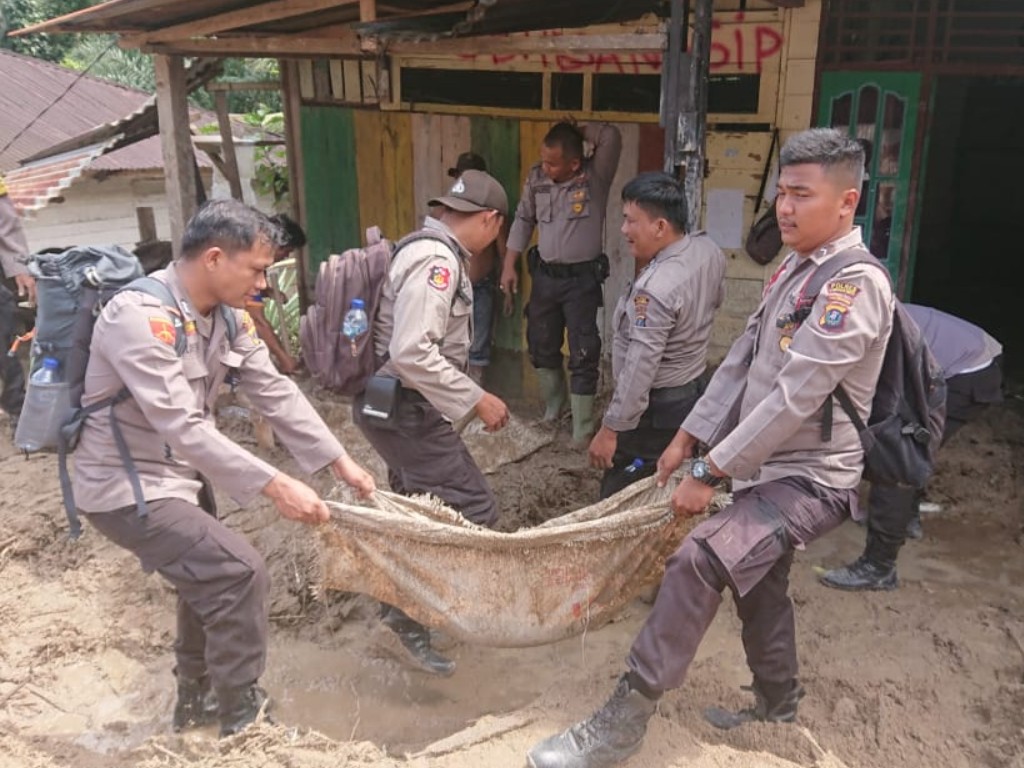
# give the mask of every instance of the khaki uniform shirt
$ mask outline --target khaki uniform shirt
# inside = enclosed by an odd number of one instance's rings
[[[527,249],[535,227],[539,227],[538,247],[541,258],[546,262],[567,264],[591,261],[602,252],[604,227],[609,193],[620,158],[622,143],[620,131],[610,124],[587,124],[584,129],[585,138],[595,146],[592,157],[584,160],[577,175],[557,185],[544,174],[540,163],[535,164],[528,174],[507,242],[508,249],[521,253]]]
[[[709,456],[718,467],[738,481],[736,487],[755,485],[790,476],[801,476],[831,488],[854,488],[863,472],[863,450],[856,429],[838,404],[832,408],[833,427],[831,441],[823,442],[821,432],[825,402],[840,383],[848,393],[862,419],[867,420],[892,325],[894,298],[886,274],[871,264],[856,264],[846,269],[821,289],[806,320],[797,327],[786,319],[799,300],[802,288],[814,270],[837,252],[863,246],[859,227],[805,258],[791,252],[770,280],[759,312],[754,315],[713,378],[705,394],[682,425],[687,432],[714,446]]]
[[[196,504],[202,474],[242,506],[255,498],[278,471],[218,431],[211,411],[229,367],[240,369],[240,388],[272,426],[277,436],[306,472],[317,471],[345,454],[343,448],[293,382],[277,372],[247,313],[236,310],[237,332],[231,343],[219,308],[206,317],[192,315],[174,265],[154,276],[165,280],[178,301],[182,318],[156,298],[136,291],[115,295],[101,313],[94,330],[84,387],[83,406],[110,397],[127,387],[133,396],[113,408],[141,481],[144,499],[178,498]],[[75,453],[74,492],[77,506],[86,513],[111,511],[136,504],[128,475],[118,451],[110,423],[111,409],[102,409],[88,418]],[[181,358],[174,348],[174,322],[181,322],[188,344]]]
[[[0,265],[4,276],[10,278],[23,274],[29,274],[28,266],[21,260],[28,256],[28,246],[20,218],[9,197],[3,192],[0,196]]]
[[[703,231],[681,238],[660,251],[643,269],[632,285],[618,301],[613,318],[612,370],[616,390],[603,419],[603,424],[614,432],[634,429],[648,405],[650,390],[684,385],[704,372],[714,313],[724,300],[725,255]]]
[[[449,420],[457,421],[474,409],[485,391],[465,374],[472,337],[472,287],[468,274],[469,251],[462,247],[448,228],[437,219],[426,217],[424,227],[442,232],[457,246],[458,253],[437,239],[426,239],[412,242],[396,252],[383,287],[375,329],[375,351],[378,358],[387,360],[380,372],[399,378],[404,387],[416,390]]]

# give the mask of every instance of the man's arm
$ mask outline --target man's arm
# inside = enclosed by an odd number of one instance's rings
[[[585,140],[593,144],[594,149],[592,159],[593,171],[605,184],[610,185],[614,178],[618,167],[622,149],[622,142],[621,133],[618,128],[608,123],[591,123],[583,127]]]
[[[530,181],[535,169],[531,169],[524,184],[522,192],[510,229],[507,240],[504,246],[505,251],[502,257],[502,271],[500,281],[500,289],[507,294],[516,293],[518,288],[518,275],[516,269],[517,263],[521,255],[527,249],[537,223],[534,197]]]
[[[33,303],[36,299],[36,288],[35,281],[24,262],[29,253],[28,246],[21,221],[8,195],[1,195],[0,200],[0,266],[6,276],[14,279],[18,289],[18,294],[25,297]]]

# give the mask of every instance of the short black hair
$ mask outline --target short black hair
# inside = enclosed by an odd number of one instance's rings
[[[548,131],[542,143],[549,148],[560,147],[564,160],[582,159],[584,147],[584,136],[582,132],[573,122],[565,121],[556,124]]]
[[[251,249],[258,241],[263,241],[275,249],[284,245],[284,235],[280,227],[264,214],[251,206],[233,199],[213,199],[203,204],[187,223],[181,245],[181,257],[186,260],[197,257],[210,248],[218,247],[230,255],[238,251]]]
[[[281,230],[283,234],[283,241],[281,246],[290,250],[301,248],[307,244],[307,237],[301,226],[289,216],[283,212],[270,217],[270,221],[277,225]]]
[[[787,140],[780,151],[780,167],[808,164],[820,165],[828,172],[838,171],[846,175],[851,187],[860,190],[862,186],[865,168],[865,147],[861,142],[834,128],[812,128],[795,134]]]
[[[688,213],[687,201],[682,184],[672,176],[663,172],[644,172],[627,182],[622,191],[622,201],[633,203],[655,218],[665,218],[677,233],[682,234],[686,232]]]

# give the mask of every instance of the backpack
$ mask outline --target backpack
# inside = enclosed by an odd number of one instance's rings
[[[946,386],[941,369],[931,353],[919,327],[900,302],[896,299],[892,326],[868,420],[865,425],[846,391],[839,384],[832,394],[856,428],[864,449],[864,479],[885,485],[922,488],[934,470],[936,455],[943,436],[946,406]],[[853,249],[837,254],[815,270],[802,289],[794,315],[798,323],[806,319],[821,289],[842,270],[859,263],[869,263],[889,276],[888,269],[866,250]],[[831,440],[833,398],[826,400],[821,439]]]
[[[419,230],[394,243],[384,238],[378,226],[366,230],[366,246],[349,249],[340,254],[332,254],[319,268],[315,291],[317,299],[302,318],[300,328],[300,342],[306,367],[319,385],[343,395],[355,395],[364,392],[367,380],[378,370],[374,347],[374,327],[381,295],[393,255],[407,245],[419,240],[430,239],[440,241],[457,253],[457,247],[448,236],[437,230]],[[352,300],[362,298],[369,323],[369,331],[352,344],[342,337],[342,324]]]
[[[121,291],[138,291],[151,295],[173,311],[174,349],[179,358],[185,354],[187,339],[176,300],[167,284],[157,278],[144,276],[141,264],[136,256],[116,246],[72,248],[60,253],[35,254],[28,265],[37,282],[37,318],[32,350],[33,369],[44,356],[58,359],[62,373],[61,387],[67,394],[54,406],[60,411],[52,414],[51,421],[57,428],[51,438],[44,440],[39,448],[57,448],[60,480],[64,505],[74,540],[81,534],[81,526],[76,513],[67,458],[74,449],[88,416],[105,408],[112,408],[131,396],[126,386],[112,396],[82,408],[81,402],[94,325],[104,305]],[[130,480],[140,516],[148,513],[138,475],[116,419],[112,418],[111,425],[121,458]],[[226,325],[228,338],[233,341],[237,334],[237,319],[229,307],[221,304],[220,311]],[[26,402],[31,395],[33,384],[30,377]]]

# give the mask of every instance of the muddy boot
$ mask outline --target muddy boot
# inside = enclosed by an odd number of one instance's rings
[[[265,721],[272,723],[272,719],[266,715],[271,703],[264,689],[254,683],[244,686],[217,690],[219,702],[220,737],[223,738],[237,733],[253,723],[262,715]]]
[[[173,713],[172,724],[174,732],[178,733],[187,728],[206,725],[215,721],[218,713],[218,704],[216,695],[213,691],[208,676],[196,679],[179,676],[175,673],[177,677],[177,699]]]
[[[589,718],[573,726],[564,732],[548,738],[533,747],[527,755],[530,768],[604,768],[617,765],[639,750],[650,718],[657,708],[657,699],[649,698],[631,685],[628,674],[621,677],[611,698]]]
[[[595,432],[594,405],[595,395],[580,395],[572,394],[571,399],[572,423],[573,427],[572,444],[577,447],[586,447]]]
[[[879,562],[862,555],[852,564],[825,572],[821,577],[822,584],[832,588],[850,591],[881,590],[892,590],[898,586],[897,574],[895,564]]]
[[[799,701],[806,693],[796,679],[783,683],[771,683],[759,682],[756,678],[750,687],[744,685],[743,689],[752,691],[755,696],[755,707],[733,712],[717,707],[706,709],[704,715],[706,720],[719,729],[728,730],[750,722],[768,722],[787,723],[795,721]]]
[[[563,411],[566,400],[566,386],[564,372],[561,368],[555,369],[538,368],[536,371],[538,378],[540,392],[544,400],[545,406],[545,411],[541,421],[547,423],[557,420]]]
[[[456,663],[440,654],[431,647],[430,630],[398,609],[390,606],[382,612],[382,621],[394,634],[399,642],[401,650],[398,654],[405,661],[418,670],[441,677],[448,677],[455,673]]]

